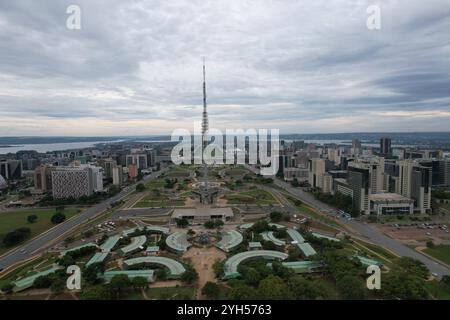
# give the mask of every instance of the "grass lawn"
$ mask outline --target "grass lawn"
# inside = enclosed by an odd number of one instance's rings
[[[165,185],[166,184],[164,179],[155,179],[157,180],[152,180],[146,183],[145,186],[148,188],[152,189],[159,188],[163,188]]]
[[[55,214],[55,210],[51,209],[28,209],[24,210],[17,210],[0,213],[0,239],[2,239],[7,233],[15,230],[21,227],[26,227],[31,229],[31,233],[28,239],[30,239],[42,233],[55,226],[50,220],[53,214]],[[79,208],[67,208],[63,211],[67,219],[69,219],[78,213]],[[39,217],[37,221],[31,224],[27,222],[27,217],[33,214]],[[13,247],[6,248],[0,245],[0,255],[13,248]]]
[[[440,244],[442,245],[437,245],[433,248],[428,248],[424,250],[424,252],[437,259],[447,264],[448,265],[450,265],[450,245],[446,245]]]
[[[249,204],[268,205],[277,203],[277,202],[270,193],[264,190],[257,189],[255,190],[244,192],[237,194],[226,195],[225,197],[228,201],[228,203],[233,204]]]
[[[450,288],[447,288],[443,286],[443,285],[436,281],[428,281],[425,286],[426,290],[436,299],[441,300],[450,300]]]
[[[339,227],[339,224],[337,223],[333,220],[316,212],[312,209],[306,205],[302,204],[303,205],[297,206],[297,207],[300,213],[304,215],[308,216],[315,220],[334,226]]]
[[[146,294],[149,299],[168,300],[182,300],[186,299],[190,300],[194,299],[195,295],[195,288],[193,287],[182,286],[178,287],[154,288],[150,288],[146,290]]]
[[[47,253],[36,259],[32,261],[26,263],[17,268],[0,279],[0,287],[11,282],[15,280],[19,277],[29,276],[39,271],[43,271],[49,268],[49,264],[50,265],[57,260],[57,255]]]

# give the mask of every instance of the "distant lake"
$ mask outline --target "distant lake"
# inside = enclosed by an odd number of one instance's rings
[[[102,141],[80,142],[60,143],[38,144],[26,144],[14,146],[2,147],[0,145],[0,154],[15,153],[22,150],[34,150],[38,152],[43,153],[54,151],[59,151],[75,149],[80,149],[94,147],[94,145],[101,143],[108,143],[119,142],[120,140],[116,141]]]

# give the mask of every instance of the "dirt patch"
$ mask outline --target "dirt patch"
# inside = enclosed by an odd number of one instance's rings
[[[225,259],[226,255],[223,251],[220,250],[215,247],[205,248],[196,248],[194,247],[187,251],[183,256],[183,258],[189,259],[192,265],[196,270],[198,272],[199,278],[196,285],[197,287],[196,294],[198,299],[202,299],[204,298],[201,293],[201,290],[208,281],[213,282],[217,282],[213,269],[213,265],[217,260],[221,260]]]

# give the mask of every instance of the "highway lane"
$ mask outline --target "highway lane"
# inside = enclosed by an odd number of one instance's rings
[[[27,259],[29,259],[47,249],[52,242],[59,238],[71,229],[79,225],[92,219],[99,214],[110,207],[112,203],[120,200],[129,194],[135,191],[135,187],[139,183],[145,182],[149,180],[154,179],[167,170],[168,169],[162,169],[161,171],[155,172],[149,175],[145,176],[143,180],[125,188],[116,195],[76,215],[75,217],[64,222],[51,229],[47,232],[38,236],[25,244],[0,257],[0,271],[12,266],[17,263]]]
[[[399,242],[385,235],[368,224],[354,219],[353,220],[341,219],[340,222],[346,225],[368,241],[386,248],[398,255],[410,257],[418,260],[424,263],[431,272],[437,274],[439,279],[444,275],[450,275],[450,269],[442,265]],[[336,209],[318,200],[311,194],[304,191],[299,188],[294,188],[288,183],[276,177],[272,177],[276,185],[284,189],[296,198],[313,207],[321,211],[326,210],[334,210]],[[246,167],[255,173],[260,172],[253,167],[248,166]]]

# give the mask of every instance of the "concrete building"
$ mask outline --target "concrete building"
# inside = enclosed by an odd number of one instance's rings
[[[54,199],[65,199],[72,198],[76,199],[84,196],[88,196],[92,195],[94,190],[93,186],[93,182],[91,178],[89,173],[89,169],[85,168],[75,167],[60,167],[52,171],[52,193]]]
[[[52,188],[52,173],[55,169],[55,167],[46,165],[41,165],[34,170],[34,187],[35,191],[44,193],[49,192],[51,192]]]
[[[132,165],[136,165],[137,167],[137,169],[144,169],[148,168],[147,155],[146,153],[134,153],[136,154],[131,154],[126,156],[126,164],[127,166]]]
[[[326,172],[333,168],[333,164],[330,160],[317,158],[309,160],[309,184],[314,188],[318,188],[325,192],[330,192],[332,188],[331,181],[331,176]]]
[[[120,166],[116,166],[112,168],[112,173],[113,185],[120,186],[123,184],[123,168]]]
[[[0,174],[4,179],[8,180],[21,179],[23,175],[23,171],[22,162],[21,160],[7,159],[5,160],[0,160]]]
[[[370,207],[370,213],[378,215],[408,215],[413,214],[414,208],[414,201],[411,199],[395,193],[382,193],[376,194],[369,195]]]
[[[63,199],[72,198],[76,199],[85,196],[90,196],[95,192],[103,191],[102,168],[91,166],[81,166],[77,167],[57,167],[51,172],[52,178],[52,190],[53,198],[58,199]]]
[[[197,221],[204,221],[214,219],[220,219],[224,221],[229,220],[234,216],[233,212],[231,208],[217,208],[203,207],[205,208],[185,209],[175,209],[172,215],[172,220],[185,218],[185,219]]]
[[[296,179],[300,182],[308,181],[309,179],[309,170],[304,168],[285,168],[283,171],[284,179],[287,181],[292,181]]]
[[[391,139],[386,137],[384,137],[380,139],[380,154],[384,156],[388,156],[392,155]]]

